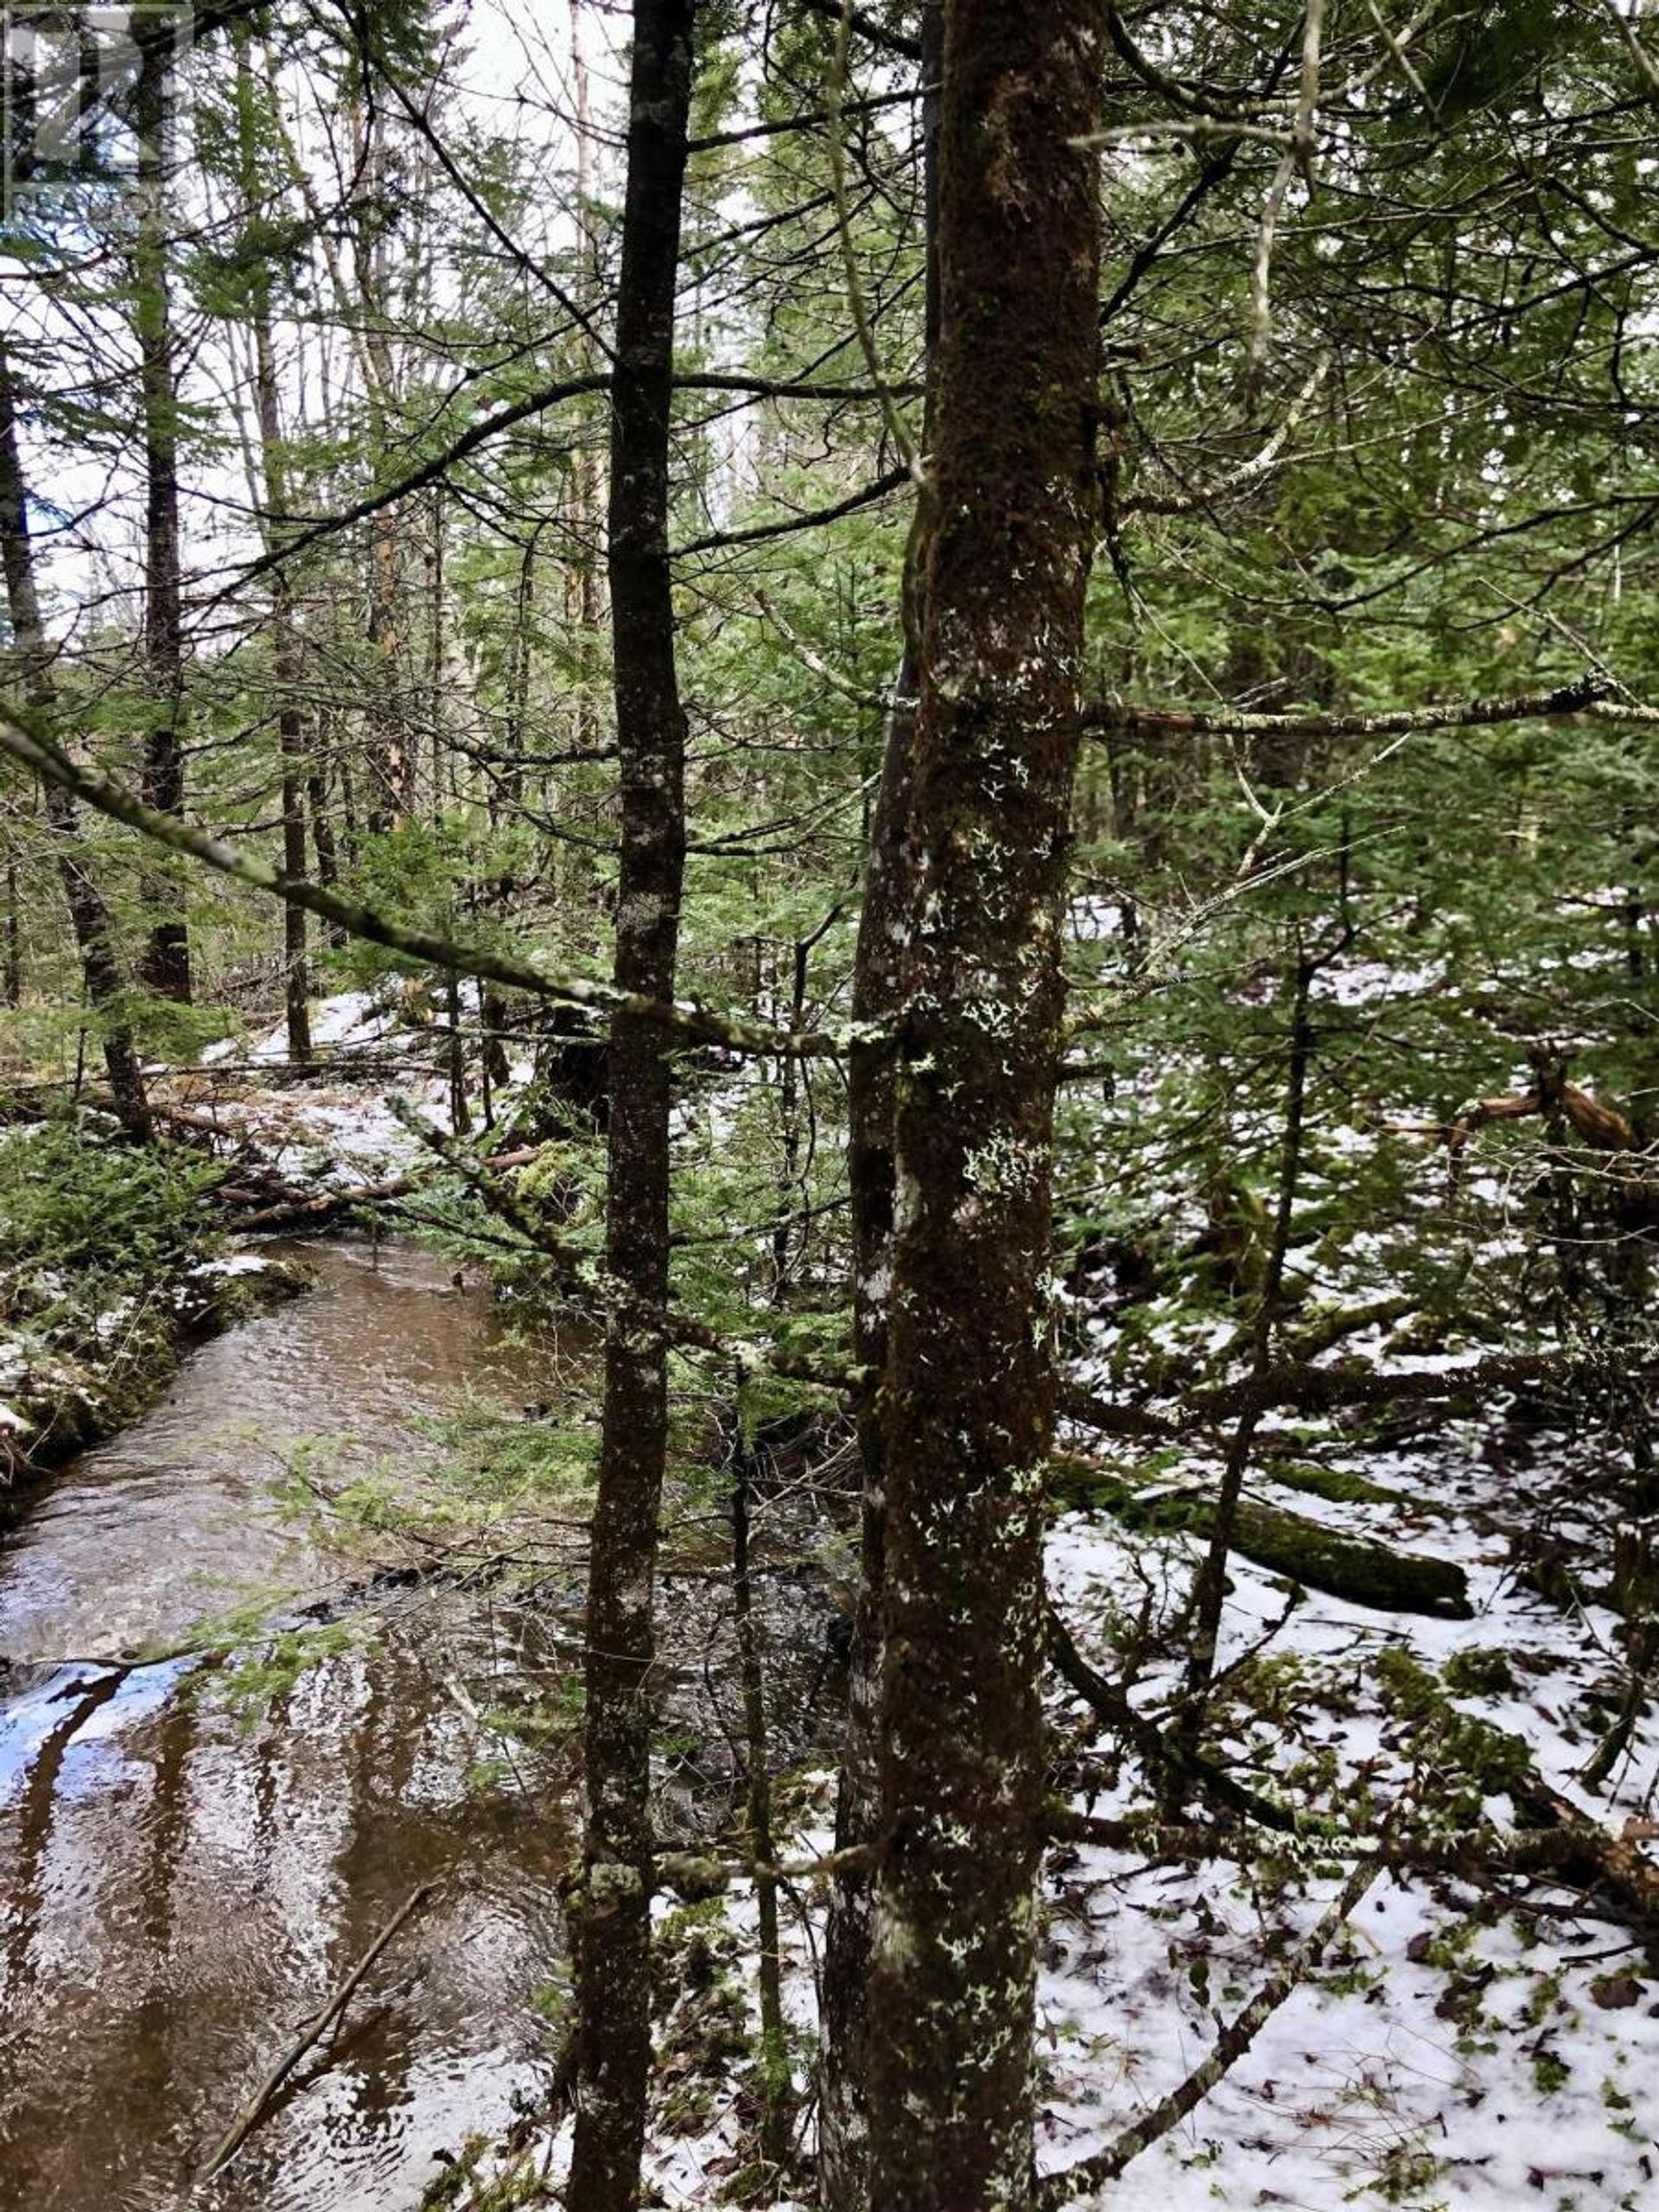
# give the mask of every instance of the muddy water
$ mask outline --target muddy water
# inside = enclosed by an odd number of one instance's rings
[[[563,1940],[555,1887],[570,1848],[558,1797],[524,1769],[480,1787],[478,1764],[500,1747],[480,1734],[480,1703],[559,1664],[537,1624],[479,1597],[404,1601],[379,1633],[306,1672],[253,1723],[225,1698],[216,1669],[193,1659],[130,1667],[135,1650],[166,1649],[251,1590],[263,1597],[339,1580],[342,1567],[272,1502],[271,1489],[296,1440],[349,1435],[358,1459],[409,1459],[431,1448],[416,1425],[463,1385],[508,1405],[535,1392],[531,1372],[499,1339],[486,1294],[453,1287],[445,1267],[413,1247],[340,1243],[305,1248],[318,1288],[193,1354],[163,1402],[122,1437],[65,1465],[0,1550],[0,2206],[12,2212],[409,2212],[437,2169],[431,2154],[473,2130],[496,2133],[544,2075],[547,2042],[528,1999],[557,1968]],[[427,1880],[442,1886],[364,1985],[326,2059],[303,2062],[283,2102],[219,2183],[195,2185],[205,2159],[263,2078],[410,1892]]]

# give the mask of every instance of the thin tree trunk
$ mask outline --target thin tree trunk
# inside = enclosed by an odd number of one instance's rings
[[[317,881],[327,889],[336,888],[339,879],[338,851],[330,808],[327,766],[321,744],[323,731],[319,731],[319,749],[311,757],[307,770],[306,795]],[[336,926],[324,928],[325,941],[336,949],[346,942],[344,932]]]
[[[17,851],[14,835],[8,830],[6,860],[6,912],[4,972],[4,1003],[10,1009],[21,1007],[22,993],[22,963]]]
[[[181,817],[184,804],[182,613],[178,481],[178,400],[164,223],[165,154],[174,52],[172,17],[164,10],[135,10],[130,32],[140,59],[133,93],[134,122],[145,166],[137,238],[135,279],[146,482],[146,594],[144,640],[147,683],[151,696],[141,772],[142,795],[152,807]],[[177,884],[166,874],[152,873],[146,880],[146,894],[158,912],[139,966],[143,980],[157,993],[187,1004],[192,996],[188,942]]]
[[[339,763],[344,853],[348,866],[355,867],[359,853],[359,830],[349,745],[342,743],[339,754]]]
[[[614,976],[620,988],[659,999],[673,995],[684,854],[683,780],[685,719],[678,692],[668,537],[669,463],[676,293],[692,72],[693,0],[636,0],[612,424],[609,552],[617,735],[622,790]],[[575,1939],[579,2018],[578,2106],[568,2201],[588,2212],[632,2212],[638,2200],[651,2059],[650,1902],[653,1875],[649,1796],[654,1581],[667,1433],[667,1345],[661,1333],[613,1312],[606,1338],[604,1408],[587,1615],[584,1888]],[[607,1268],[631,1306],[661,1309],[668,1293],[671,1058],[661,1030],[626,1015],[613,1021],[610,1047]]]
[[[897,1079],[893,1272],[883,1421],[886,1528],[876,1916],[869,1985],[870,2201],[913,2212],[1024,2212],[1033,2192],[1035,1942],[1045,1749],[1041,1712],[1043,1491],[1052,1415],[1052,1354],[1044,1300],[1050,1254],[1052,1125],[1062,1005],[1060,923],[1078,720],[1084,590],[1099,499],[1094,459],[1100,251],[1094,155],[1077,143],[1096,126],[1103,18],[1100,0],[1046,0],[1015,10],[990,0],[947,0],[939,153],[941,323],[928,480],[921,664],[906,865],[917,881]]]
[[[305,787],[307,767],[303,721],[298,699],[300,669],[291,581],[286,565],[272,571],[271,624],[280,761],[283,871],[291,880],[303,879],[307,866]],[[250,305],[254,341],[256,401],[270,545],[279,543],[289,501],[272,324],[270,269],[263,252],[250,255]],[[311,1060],[306,914],[302,907],[283,902],[284,992],[289,1058],[297,1066]],[[238,26],[237,99],[245,222],[251,229],[261,202],[256,97],[245,26]]]
[[[579,430],[571,465],[571,533],[575,543],[575,614],[578,626],[576,745],[586,751],[599,744],[599,728],[594,674],[605,613],[603,581],[596,546],[601,500],[601,468],[596,448]],[[572,70],[575,105],[576,214],[579,250],[576,283],[576,300],[585,312],[593,309],[600,291],[599,244],[593,213],[594,196],[594,137],[591,124],[589,75],[584,34],[584,0],[572,0],[570,16]],[[580,344],[577,359],[589,370],[596,365],[591,344]]]
[[[149,1140],[151,1124],[142,1067],[121,1007],[124,988],[108,909],[82,854],[75,806],[59,785],[47,781],[43,794],[60,880],[75,938],[87,998],[99,1022],[102,1051],[117,1117],[130,1136],[139,1142]],[[0,346],[0,546],[13,641],[22,662],[25,694],[30,705],[44,715],[54,715],[56,706],[50,647],[42,622],[28,524],[28,503],[16,428],[16,398],[9,357]]]
[[[874,1890],[868,1872],[859,1871],[836,1878],[825,1935],[819,2080],[818,2191],[825,2212],[860,2212],[868,2201],[868,1984],[873,1930]],[[912,880],[903,862],[910,812],[918,671],[907,640],[895,682],[868,855],[853,982],[854,1026],[886,1027],[901,1006],[904,961],[911,934]],[[878,1806],[876,1719],[881,1664],[880,1621],[885,1578],[886,1489],[882,1397],[879,1386],[867,1389],[857,1411],[861,1482],[861,1573],[849,1667],[846,1724],[838,1782],[836,1844],[839,1851],[870,1843],[875,1835]],[[848,1167],[853,1221],[854,1363],[879,1378],[887,1359],[894,1189],[893,1060],[885,1046],[855,1043],[849,1058]],[[944,36],[944,0],[930,0],[922,25],[923,146],[926,241],[925,339],[931,369],[938,337],[938,87]],[[920,597],[920,518],[912,531],[902,589],[907,608]]]
[[[543,523],[533,523],[521,551],[510,662],[511,676],[502,756],[488,788],[487,800],[492,820],[517,809],[524,796],[524,759],[528,741],[536,591],[536,559]]]
[[[449,1033],[447,1051],[447,1068],[452,1131],[459,1137],[470,1133],[471,1119],[467,1090],[465,1041],[462,1028],[462,1002],[460,977],[452,971],[447,982],[446,1007]]]
[[[759,1954],[757,1977],[760,2034],[760,2114],[759,2142],[761,2157],[777,2175],[788,2161],[792,2111],[791,2083],[783,2003],[778,1879],[776,1874],[763,1654],[754,1610],[751,1558],[752,1509],[755,1461],[743,1429],[740,1374],[732,1447],[733,1592],[743,1707],[746,1759],[747,1844],[753,1862]]]
[[[1179,1729],[1184,1741],[1193,1747],[1202,1730],[1205,1707],[1214,1669],[1226,1590],[1226,1570],[1254,1439],[1268,1405],[1262,1388],[1271,1361],[1274,1325],[1279,1319],[1302,1158],[1307,1078],[1315,1041],[1311,1007],[1312,982],[1318,967],[1298,943],[1292,984],[1291,1027],[1284,1122],[1274,1224],[1252,1331],[1251,1365],[1246,1395],[1224,1461],[1208,1548],[1195,1580],[1192,1599],[1192,1621],[1184,1683],[1186,1705]]]
[[[405,656],[401,619],[402,563],[397,509],[388,505],[369,519],[367,640],[370,651],[372,694],[367,714],[367,757],[372,782],[365,824],[370,835],[383,834],[410,819],[415,807],[415,758],[406,722],[403,684]],[[362,333],[358,353],[365,389],[372,467],[377,481],[385,465],[390,437],[388,415],[396,378],[388,327],[385,224],[385,149],[379,118],[359,107],[357,117],[363,184],[354,237]]]

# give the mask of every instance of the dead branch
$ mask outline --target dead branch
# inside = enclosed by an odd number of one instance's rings
[[[1086,706],[1082,721],[1084,729],[1176,735],[1251,735],[1317,739],[1407,734],[1443,728],[1488,726],[1516,720],[1559,718],[1602,709],[1606,719],[1643,719],[1643,709],[1627,708],[1608,698],[1609,684],[1600,675],[1592,673],[1549,691],[1491,700],[1471,700],[1374,713],[1315,714],[1164,712],[1137,707],[1114,697]]]
[[[1039,2212],[1053,2212],[1114,2180],[1140,2154],[1180,2123],[1244,2055],[1265,2024],[1314,1970],[1328,1946],[1382,1870],[1382,1859],[1374,1857],[1360,1861],[1311,1933],[1243,2009],[1222,2027],[1209,2054],[1180,2084],[1099,2153],[1039,2180],[1034,2196]]]
[[[1304,1825],[1299,1815],[1248,1788],[1213,1761],[1139,1712],[1124,1692],[1097,1672],[1081,1654],[1057,1610],[1051,1604],[1046,1611],[1048,1651],[1051,1661],[1068,1686],[1110,1727],[1118,1732],[1152,1769],[1177,1775],[1186,1786],[1237,1816],[1281,1834],[1296,1834]]]
[[[310,2018],[265,2077],[237,2120],[222,2138],[200,2177],[203,2183],[211,2182],[227,2168],[269,2113],[284,2082],[307,2053],[330,2035],[372,1967],[416,1913],[438,1891],[438,1883],[426,1883],[416,1888],[397,1910],[320,2011]]]

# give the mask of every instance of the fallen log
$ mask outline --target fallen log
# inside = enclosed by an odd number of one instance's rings
[[[1294,1362],[1274,1364],[1258,1376],[1196,1390],[1185,1402],[1195,1414],[1210,1421],[1234,1418],[1253,1402],[1262,1408],[1287,1408],[1300,1411],[1334,1411],[1346,1407],[1385,1408],[1397,1403],[1427,1407],[1484,1406],[1497,1393],[1524,1389],[1554,1375],[1567,1376],[1570,1366],[1559,1353],[1498,1355],[1460,1367],[1393,1373],[1355,1362],[1338,1362],[1326,1368]]]
[[[1234,1531],[1234,1549],[1268,1571],[1332,1596],[1375,1610],[1443,1618],[1471,1618],[1465,1571],[1454,1564],[1339,1533],[1305,1516],[1247,1497],[1240,1501]],[[1114,1470],[1079,1456],[1063,1455],[1051,1462],[1051,1489],[1069,1502],[1104,1508],[1128,1529],[1152,1533],[1208,1535],[1214,1523],[1214,1500],[1197,1492],[1141,1492]]]
[[[1616,1897],[1631,1916],[1659,1938],[1659,1868],[1633,1842],[1590,1820],[1559,1791],[1541,1779],[1529,1776],[1525,1783],[1510,1787],[1511,1800],[1528,1821],[1560,1839],[1561,1871],[1589,1887],[1602,1886]]]
[[[252,1211],[237,1213],[235,1224],[238,1231],[270,1230],[313,1224],[361,1206],[402,1198],[430,1184],[435,1179],[434,1170],[403,1173],[375,1184],[332,1188],[308,1195],[295,1191],[271,1200],[269,1197]],[[511,1171],[533,1163],[543,1147],[531,1146],[498,1155],[486,1162],[491,1171]],[[221,1188],[220,1196],[235,1198],[239,1193]]]
[[[1552,1380],[1570,1382],[1573,1365],[1558,1352],[1494,1355],[1461,1367],[1393,1373],[1350,1360],[1323,1367],[1294,1360],[1276,1363],[1257,1376],[1197,1389],[1182,1395],[1178,1413],[1116,1402],[1079,1385],[1061,1386],[1057,1408],[1062,1417],[1103,1434],[1154,1442],[1190,1440],[1195,1428],[1234,1421],[1248,1408],[1283,1408],[1308,1413],[1411,1406],[1427,1412],[1487,1405],[1494,1395]]]

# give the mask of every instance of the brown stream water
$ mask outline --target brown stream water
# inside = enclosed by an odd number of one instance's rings
[[[425,1449],[417,1417],[442,1412],[460,1385],[507,1406],[537,1391],[533,1366],[501,1341],[486,1292],[454,1289],[445,1265],[412,1245],[339,1242],[302,1248],[317,1289],[194,1351],[150,1414],[55,1473],[0,1545],[0,2209],[25,2212],[411,2212],[441,2147],[499,2129],[543,2078],[549,2048],[529,1996],[556,1971],[563,1938],[555,1887],[571,1847],[556,1791],[479,1788],[468,1777],[493,1749],[475,1715],[494,1683],[548,1663],[535,1624],[476,1595],[392,1609],[380,1634],[316,1665],[251,1723],[219,1694],[215,1668],[191,1659],[128,1669],[118,1656],[181,1642],[190,1625],[247,1598],[338,1583],[343,1568],[274,1506],[270,1490],[299,1439],[349,1435],[359,1457],[411,1459]],[[198,2187],[201,2165],[270,2068],[413,1888],[431,1879],[444,1885],[370,1975],[334,2044],[302,2063],[284,2101],[219,2182]]]

